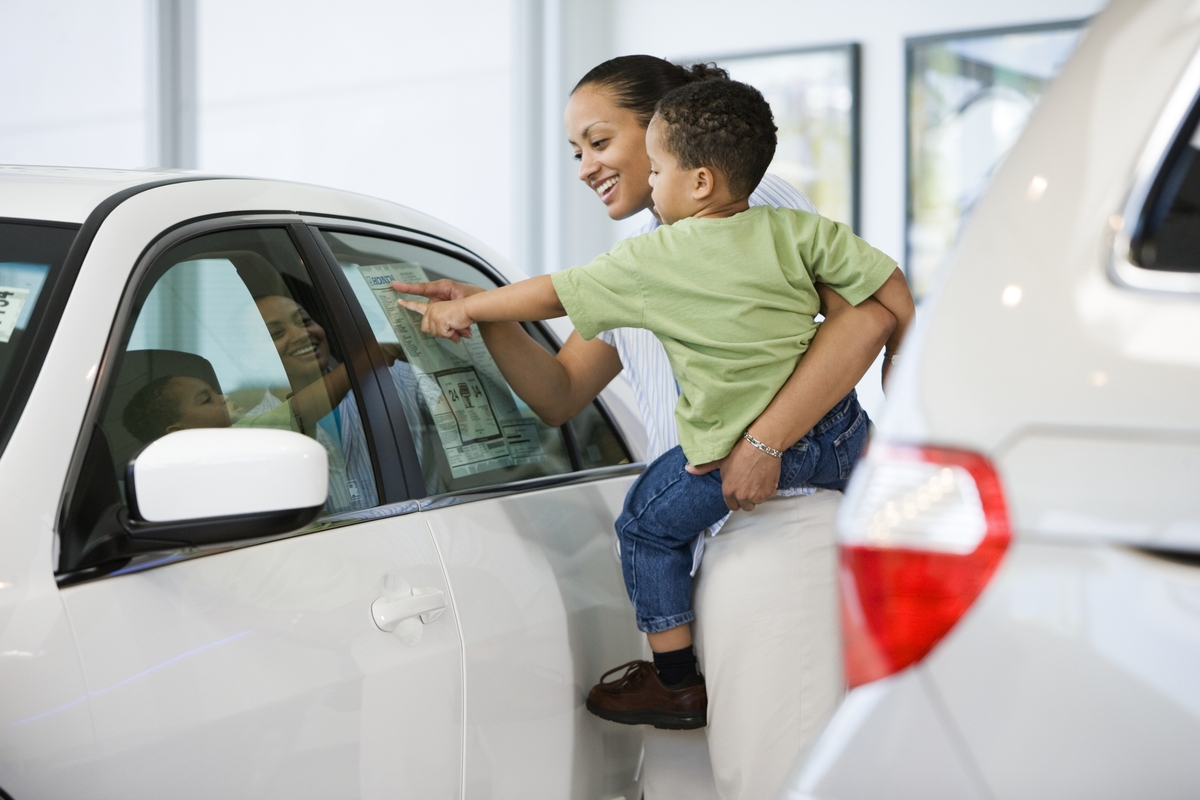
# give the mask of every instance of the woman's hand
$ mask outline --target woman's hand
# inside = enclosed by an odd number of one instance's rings
[[[686,469],[690,474],[701,475],[716,469],[721,469],[722,490],[727,507],[731,510],[752,511],[757,504],[765,501],[776,493],[780,477],[781,461],[757,449],[743,439],[739,439],[725,459],[697,466],[688,465]]]

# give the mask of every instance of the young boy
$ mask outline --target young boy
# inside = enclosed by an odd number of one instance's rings
[[[617,722],[692,729],[706,724],[706,692],[691,645],[691,546],[697,533],[727,515],[719,474],[693,475],[684,466],[720,460],[740,438],[782,461],[780,488],[806,485],[842,490],[866,440],[867,420],[852,393],[799,442],[783,453],[754,438],[749,429],[791,374],[815,332],[819,301],[813,280],[824,283],[855,305],[874,295],[899,322],[887,348],[894,352],[913,314],[912,298],[895,262],[853,235],[848,227],[802,211],[749,206],[748,198],[774,156],[776,132],[769,106],[754,88],[733,81],[713,80],[682,86],[662,99],[646,133],[655,211],[663,225],[649,234],[624,241],[588,265],[453,301],[426,304],[400,300],[402,306],[425,314],[421,327],[428,333],[451,338],[467,335],[472,322],[542,320],[567,314],[585,340],[614,327],[641,327],[652,331],[664,344],[681,391],[676,413],[681,445],[654,461],[632,486],[617,524],[624,576],[640,629],[647,633],[655,665],[637,661],[606,673],[588,696],[589,711]]]

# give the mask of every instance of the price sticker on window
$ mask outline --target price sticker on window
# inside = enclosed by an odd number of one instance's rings
[[[10,341],[13,332],[29,294],[29,289],[4,286],[0,286],[0,343],[6,343]]]

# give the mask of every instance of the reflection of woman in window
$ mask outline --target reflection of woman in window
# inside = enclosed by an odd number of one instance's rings
[[[820,587],[800,585],[795,572],[740,574],[736,563],[792,563],[797,571],[808,552],[832,550],[836,492],[789,500],[800,505],[791,518],[811,520],[795,530],[754,529],[756,515],[734,516],[717,564],[707,561],[694,590],[694,599],[727,619],[738,606],[738,597],[706,597],[710,585],[714,592],[754,589],[756,624],[721,624],[703,616],[697,633],[705,645],[700,654],[710,689],[708,736],[656,731],[647,735],[647,798],[653,800],[653,785],[668,783],[676,795],[712,794],[714,783],[721,797],[766,797],[778,794],[796,758],[836,705],[842,689],[834,614],[833,565],[829,564]],[[632,384],[650,439],[648,458],[655,458],[676,444],[673,411],[679,393],[662,345],[646,330],[619,330],[587,342],[573,333],[556,356],[547,353],[515,323],[480,324],[485,341],[511,387],[549,425],[560,425],[582,411],[622,369]],[[624,219],[652,207],[645,132],[657,101],[670,90],[693,81],[726,77],[722,71],[702,65],[688,69],[651,56],[627,56],[608,61],[589,72],[574,89],[566,108],[567,137],[579,162],[579,179],[594,191],[612,219]],[[798,441],[864,376],[894,327],[895,319],[873,300],[855,308],[819,284],[826,319],[792,377],[750,430],[756,438],[782,451]],[[749,510],[776,493],[780,463],[743,441],[719,465],[729,508]],[[693,766],[662,776],[672,765],[656,758],[652,737],[692,737],[663,747],[707,747],[714,773],[700,776],[693,765],[705,763],[703,755],[683,759]],[[806,197],[769,173],[751,198],[752,205],[783,205],[812,210]],[[446,300],[481,290],[477,287],[443,281],[404,288],[400,290]],[[807,626],[812,622],[829,633],[814,640]]]
[[[327,508],[333,512],[371,507],[378,503],[371,460],[359,414],[345,365],[333,362],[324,328],[315,321],[306,309],[289,297],[269,295],[256,298],[255,303],[270,334],[293,391],[285,404],[269,392],[264,393],[263,400],[243,417],[241,424],[254,426],[291,427],[317,439],[330,453],[330,496]],[[400,349],[384,347],[385,356],[392,362],[389,370],[413,432],[415,446],[421,447],[420,413],[411,405],[419,395],[411,367],[400,358]]]

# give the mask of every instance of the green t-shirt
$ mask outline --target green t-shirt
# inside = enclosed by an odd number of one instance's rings
[[[624,241],[587,265],[552,274],[553,286],[578,333],[589,340],[602,331],[622,327],[648,328],[663,343],[681,392],[675,411],[681,445],[689,461],[697,464],[723,458],[787,380],[816,331],[819,300],[813,281],[824,283],[856,306],[881,287],[897,266],[893,260],[855,236],[847,226],[810,213],[787,208],[755,207],[727,218],[688,218]]]

